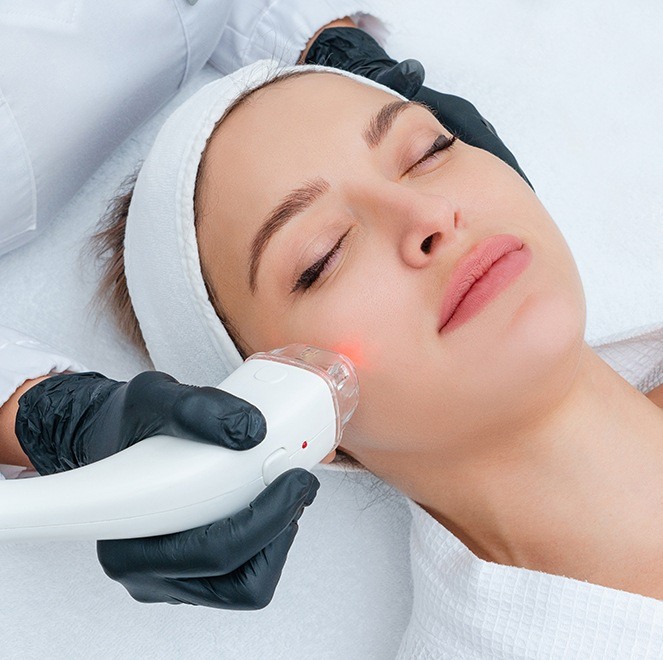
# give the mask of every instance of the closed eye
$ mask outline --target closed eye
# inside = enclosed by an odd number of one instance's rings
[[[291,294],[299,290],[306,290],[310,288],[327,268],[335,255],[340,249],[350,230],[347,230],[341,237],[330,251],[302,273],[291,290]]]
[[[409,174],[415,172],[428,161],[432,159],[439,153],[449,149],[453,146],[457,139],[456,135],[448,136],[441,134],[436,139],[430,147],[418,161],[412,165],[408,171]]]

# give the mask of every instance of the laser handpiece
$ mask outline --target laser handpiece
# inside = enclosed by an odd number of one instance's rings
[[[0,481],[0,541],[38,539],[111,539],[146,537],[182,531],[210,523],[238,513],[280,474],[294,467],[311,469],[339,444],[343,430],[358,405],[358,380],[353,364],[344,355],[302,344],[295,344],[271,352],[254,354],[217,387],[248,401],[263,413],[267,423],[267,436],[257,447],[243,451],[161,435],[143,440],[122,451],[100,461],[68,471],[29,479]]]

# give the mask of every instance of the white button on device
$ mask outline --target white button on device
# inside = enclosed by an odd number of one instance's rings
[[[255,372],[254,377],[257,380],[272,383],[277,383],[286,378],[287,371],[281,367],[276,365],[267,365]]]
[[[283,448],[279,448],[264,460],[262,470],[263,480],[266,486],[268,486],[281,474],[290,468],[290,463],[288,459],[288,452]]]

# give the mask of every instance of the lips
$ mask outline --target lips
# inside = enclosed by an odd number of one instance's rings
[[[451,318],[459,305],[472,287],[493,265],[497,261],[505,255],[516,250],[520,250],[523,246],[522,240],[511,234],[500,234],[485,239],[480,242],[465,256],[459,262],[452,274],[441,307],[439,330],[443,328]]]

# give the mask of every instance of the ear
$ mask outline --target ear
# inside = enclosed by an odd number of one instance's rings
[[[319,461],[323,464],[327,464],[330,463],[335,459],[336,455],[336,450],[334,450],[328,454],[322,461]]]

